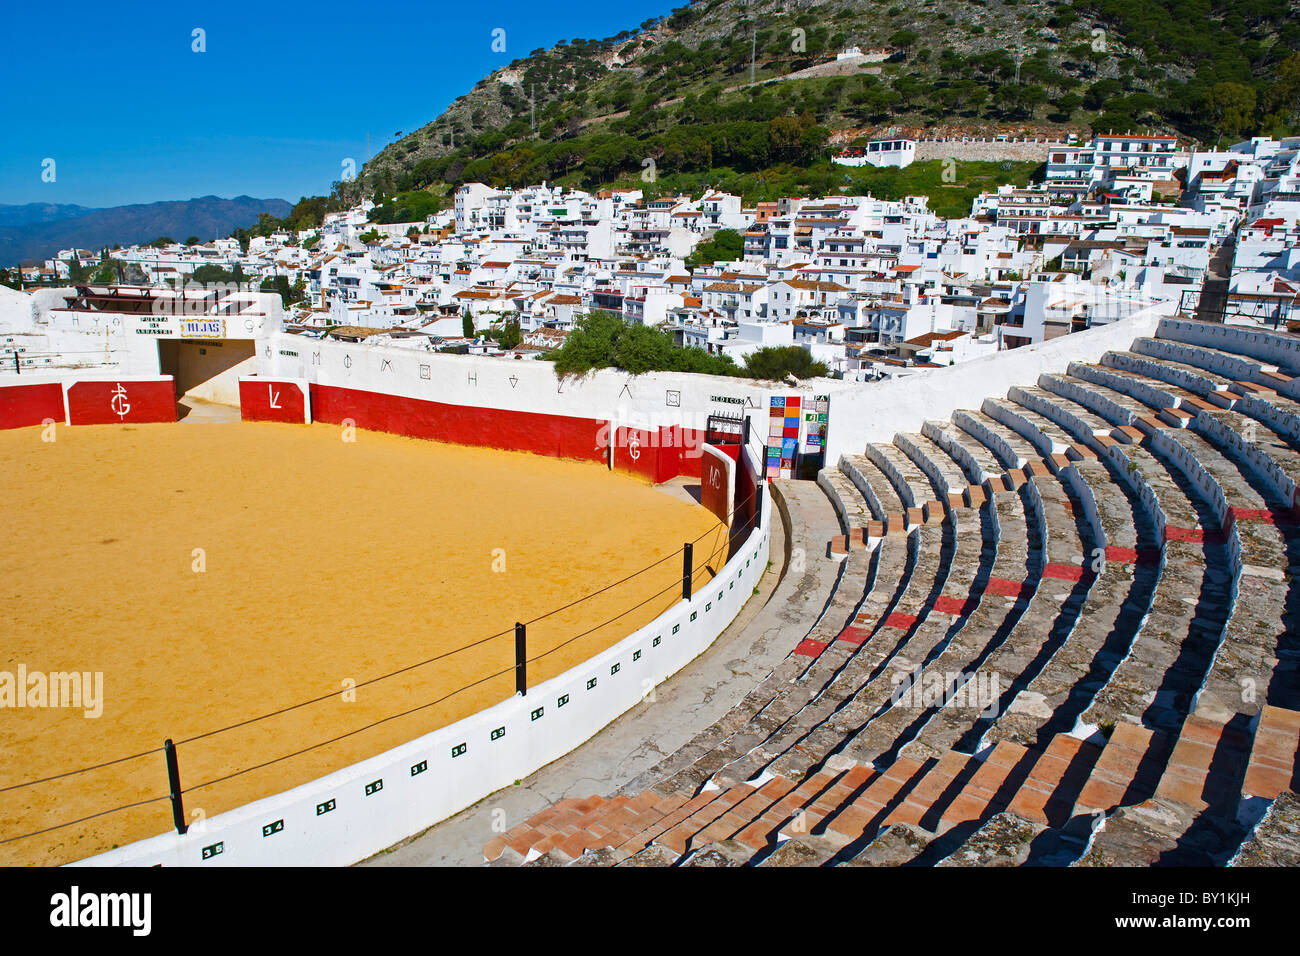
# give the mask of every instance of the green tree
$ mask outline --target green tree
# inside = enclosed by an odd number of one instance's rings
[[[744,238],[734,229],[719,229],[711,239],[701,242],[686,261],[688,267],[693,268],[718,261],[735,261],[743,259]]]
[[[1253,127],[1256,102],[1256,93],[1254,88],[1241,83],[1226,81],[1215,83],[1208,94],[1207,100],[1211,113],[1215,118],[1215,126],[1221,134],[1230,137],[1236,137]]]
[[[117,281],[117,274],[114,265],[111,261],[100,263],[99,267],[95,272],[91,280],[91,284],[106,286],[115,285]]]
[[[287,308],[293,303],[300,300],[305,292],[305,287],[301,282],[291,289],[287,276],[266,277],[259,286],[261,292],[275,292],[280,295],[283,307]]]
[[[799,379],[825,376],[829,373],[825,364],[813,361],[809,352],[798,346],[762,348],[746,356],[745,372],[750,378],[775,381],[783,381],[788,373]]]
[[[1273,81],[1262,96],[1262,106],[1266,114],[1266,120],[1270,127],[1289,126],[1300,117],[1300,53],[1294,53],[1276,65],[1273,72]]]
[[[522,343],[522,336],[519,321],[515,319],[505,321],[500,328],[495,330],[491,333],[500,348],[504,350],[512,349]]]
[[[78,258],[74,257],[69,263],[69,281],[75,284],[84,284],[90,281],[94,268],[94,264],[82,264]]]
[[[577,322],[561,347],[547,356],[555,363],[555,371],[558,376],[582,375],[596,369],[614,367],[636,374],[652,371],[689,371],[703,374],[734,375],[739,371],[729,357],[713,356],[698,348],[681,348],[674,345],[669,334],[648,326],[627,323],[622,316],[602,310],[593,310]]]

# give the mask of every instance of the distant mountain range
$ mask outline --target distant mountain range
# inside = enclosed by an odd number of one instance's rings
[[[99,209],[71,204],[29,203],[30,204],[10,206],[0,205],[0,227],[17,226],[40,223],[49,223],[76,217],[99,211]]]
[[[38,203],[0,207],[0,266],[40,262],[61,250],[74,247],[96,251],[108,246],[149,242],[161,236],[168,236],[180,242],[194,235],[204,241],[229,235],[231,231],[256,223],[261,212],[283,218],[293,207],[282,199],[258,199],[247,196],[223,199],[213,195],[194,199],[129,205],[99,209],[68,205]]]

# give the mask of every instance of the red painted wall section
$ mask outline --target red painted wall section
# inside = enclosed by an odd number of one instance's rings
[[[658,437],[657,433],[619,426],[616,430],[613,464],[614,469],[636,475],[652,482],[657,481],[659,455],[661,451],[657,445]]]
[[[70,423],[74,425],[170,422],[176,421],[176,399],[174,381],[170,377],[159,380],[133,381],[129,380],[79,381],[69,385],[67,392]]]
[[[680,426],[660,426],[658,430],[659,444],[659,452],[655,481],[663,482],[679,476],[699,477],[701,466],[701,450],[704,439],[704,431],[684,428]]]
[[[604,420],[458,405],[313,383],[310,387],[311,420],[338,425],[349,418],[357,427],[464,445],[529,452],[546,456],[608,463],[610,429]],[[615,430],[613,468],[661,483],[680,475],[696,478],[700,473],[704,431],[671,426],[651,431],[621,427]],[[634,435],[637,440],[635,458],[630,440]],[[241,382],[241,403],[244,399],[246,382]],[[265,402],[265,383],[261,384],[261,401]]]
[[[360,428],[458,444],[528,452],[554,457],[605,463],[608,450],[600,441],[600,420],[447,404],[313,383],[310,388],[314,421],[338,424],[349,418]]]
[[[763,481],[751,463],[749,454],[739,454],[741,446],[735,445],[722,447],[735,449],[738,455],[738,460],[735,472],[735,496],[733,528],[743,529],[742,536],[746,535],[753,527],[757,516],[758,502],[757,490]]]
[[[49,418],[61,424],[65,421],[62,385],[56,382],[47,384],[15,385],[0,387],[0,429],[9,429],[41,424]]]
[[[299,423],[306,421],[306,409],[307,397],[299,383],[266,379],[241,379],[239,383],[241,418],[247,421],[265,421]]]
[[[730,526],[731,522],[733,475],[735,463],[714,446],[705,445],[701,462],[701,503],[718,518]]]

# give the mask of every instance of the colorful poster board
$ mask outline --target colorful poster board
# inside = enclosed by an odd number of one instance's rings
[[[818,469],[824,465],[829,406],[829,396],[819,395],[804,407],[803,417],[804,427],[803,453],[807,456],[816,456]]]
[[[774,396],[770,399],[766,465],[766,477],[771,478],[790,478],[794,475],[799,452],[802,418],[802,398],[796,395],[788,396]]]

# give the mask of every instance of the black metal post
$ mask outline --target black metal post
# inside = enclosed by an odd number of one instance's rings
[[[172,740],[167,738],[164,745],[169,783],[170,795],[174,823],[178,834],[184,835],[188,828],[185,818],[182,799],[182,793],[179,775],[177,755],[175,746]]]
[[[683,563],[682,594],[684,600],[689,600],[691,597],[691,586],[693,571],[693,543],[684,544]]]
[[[526,644],[526,625],[517,622],[515,626],[516,684],[516,693],[522,696],[526,695],[527,683],[526,665],[527,661]]]
[[[754,511],[753,528],[757,529],[761,527],[761,517],[764,485],[762,477],[759,477],[755,486]]]

